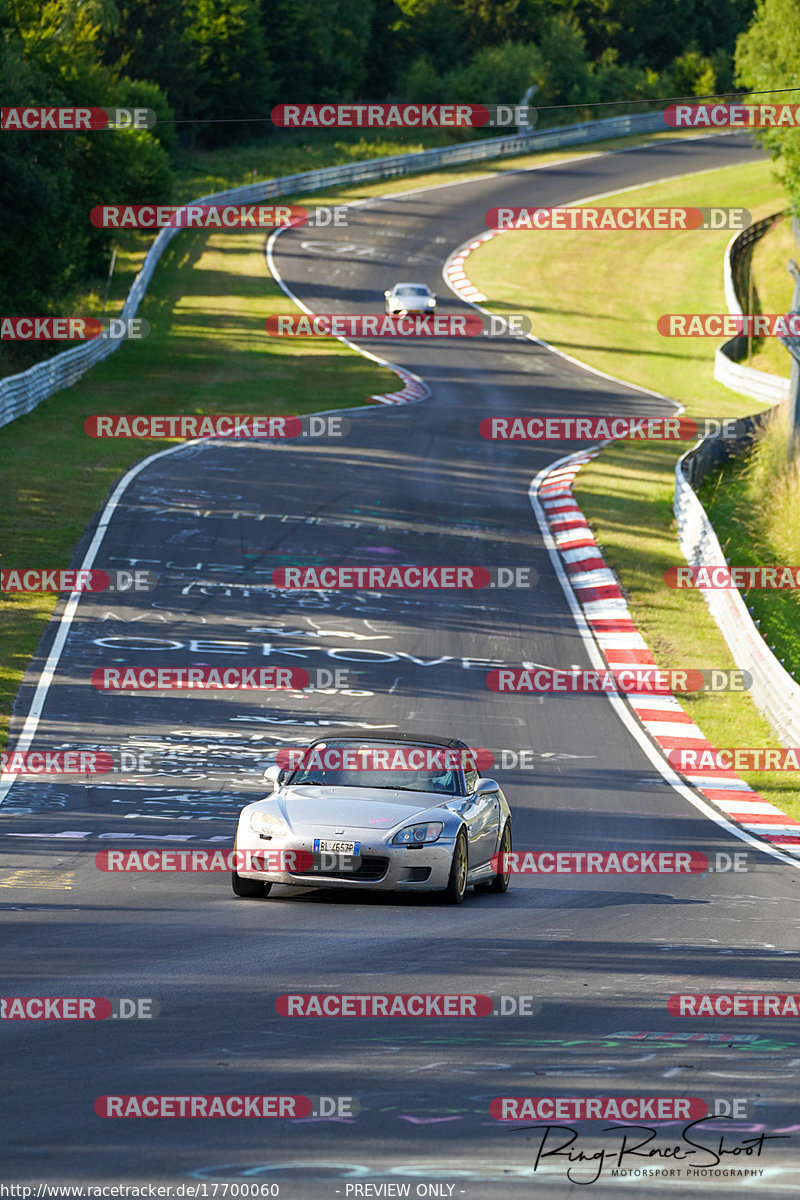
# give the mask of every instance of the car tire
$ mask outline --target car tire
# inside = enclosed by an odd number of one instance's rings
[[[505,893],[508,889],[510,878],[510,870],[503,873],[497,873],[494,877],[490,884],[490,890],[496,893]],[[506,821],[501,840],[499,853],[504,854],[509,854],[512,849],[512,834],[510,821]]]
[[[273,885],[269,882],[245,878],[241,876],[234,870],[231,874],[232,890],[237,897],[247,899],[267,899]]]
[[[468,869],[468,851],[466,834],[462,828],[456,839],[447,888],[441,893],[442,903],[457,905],[463,902],[466,890],[466,884]]]
[[[505,893],[508,889],[510,878],[510,871],[503,874],[497,873],[490,879],[475,885],[475,891],[486,892]],[[501,839],[498,854],[510,853],[512,849],[511,823],[507,820]]]

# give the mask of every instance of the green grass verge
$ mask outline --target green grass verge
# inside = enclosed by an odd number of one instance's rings
[[[800,457],[790,463],[786,462],[786,434],[782,415],[773,420],[746,460],[733,462],[707,478],[700,491],[700,496],[730,562],[747,566],[800,563]],[[796,591],[743,589],[743,596],[767,643],[793,677],[800,680],[800,594]]]
[[[725,312],[721,269],[728,232],[645,233],[555,232],[543,234],[520,231],[506,234],[482,246],[469,260],[468,276],[488,298],[487,306],[497,311],[527,311],[536,335],[596,368],[680,400],[691,417],[737,417],[758,409],[754,400],[734,394],[713,380],[714,341],[703,339],[666,339],[655,332],[658,315],[670,312]],[[660,667],[735,665],[700,592],[669,590],[664,583],[665,568],[685,563],[677,543],[672,507],[675,462],[685,446],[630,442],[610,447],[578,475],[576,493],[607,559],[620,578],[634,617]],[[783,207],[786,199],[772,179],[769,165],[760,163],[686,177],[608,197],[603,204],[742,205],[756,218]],[[683,705],[713,744],[722,747],[779,745],[749,697],[729,692],[682,699]],[[754,773],[745,776],[752,785],[785,810],[800,817],[800,780],[796,773]],[[599,308],[590,298],[603,297]]]
[[[4,503],[0,517],[0,542],[3,567],[65,567],[76,543],[122,471],[170,442],[166,440],[88,439],[83,430],[84,419],[95,414],[154,413],[303,413],[332,408],[360,406],[371,393],[397,388],[397,377],[334,340],[275,341],[266,338],[262,322],[270,313],[287,311],[287,299],[266,273],[263,254],[264,233],[229,235],[187,231],[173,241],[163,256],[139,314],[151,322],[152,334],[144,343],[127,343],[70,389],[57,393],[32,412],[0,430]],[[5,595],[0,608],[0,743],[5,744],[12,703],[23,673],[57,600],[53,595]]]
[[[176,202],[185,202],[200,196],[259,181],[321,168],[377,158],[413,153],[450,144],[446,134],[434,135],[430,133],[423,139],[387,134],[383,136],[326,137],[318,134],[301,139],[289,133],[286,143],[282,138],[243,146],[227,147],[204,151],[181,150],[175,157]],[[413,173],[405,177],[415,186],[417,181],[444,181],[456,174],[473,176],[487,170],[505,170],[546,163],[565,157],[580,157],[610,149],[618,149],[660,141],[698,137],[693,130],[665,130],[657,133],[636,134],[556,150],[482,160],[435,172]],[[398,180],[382,181],[387,191],[398,190]]]
[[[60,305],[58,312],[51,315],[93,317],[97,316],[116,317],[121,310],[129,290],[142,266],[147,249],[152,240],[151,236],[128,231],[120,233],[112,248],[117,250],[112,277],[109,282],[106,276],[91,289]],[[0,378],[23,372],[38,362],[62,352],[74,343],[33,341],[29,342],[0,341]]]
[[[751,266],[751,275],[758,300],[758,310],[763,313],[785,313],[790,310],[793,296],[793,281],[787,266],[789,259],[798,257],[798,250],[791,232],[791,219],[784,219],[771,228],[769,232],[754,244]],[[745,360],[747,366],[785,378],[789,378],[791,357],[778,338],[762,338],[752,343],[750,358]]]
[[[184,203],[200,196],[306,170],[427,149],[432,145],[414,141],[388,138],[370,139],[363,136],[346,141],[331,139],[299,144],[296,138],[286,146],[273,142],[198,151],[181,150],[175,158],[175,203]],[[329,192],[281,197],[282,201],[309,205],[330,205],[450,182],[588,157],[609,150],[620,150],[659,141],[697,137],[693,130],[660,132],[605,140],[578,147],[489,160],[350,186],[343,186]],[[106,307],[101,307],[107,280],[106,273],[86,292],[64,301],[55,315],[117,315],[154,235],[121,232],[110,245],[109,266],[114,248],[117,254]],[[22,342],[0,342],[0,378],[21,372],[64,349],[64,343]],[[159,285],[156,278],[149,291]]]

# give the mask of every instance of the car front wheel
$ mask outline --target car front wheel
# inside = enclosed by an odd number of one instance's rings
[[[442,894],[443,902],[449,904],[462,904],[466,890],[468,867],[468,850],[465,832],[461,830],[458,835],[454,849],[449,878],[447,887]]]
[[[231,874],[232,889],[236,897],[250,899],[265,899],[271,891],[272,883],[242,877],[234,870]]]
[[[506,892],[509,886],[510,874],[510,868],[496,874],[491,882],[490,887],[493,892],[502,893]],[[502,855],[510,855],[512,848],[512,843],[511,824],[507,822],[504,830],[499,853]],[[501,865],[510,866],[507,858],[501,860]]]
[[[507,870],[496,874],[490,879],[475,885],[476,891],[502,893],[507,892],[511,872]],[[505,826],[498,851],[498,855],[510,854],[512,847],[511,825],[508,821]],[[507,860],[500,860],[507,865]]]

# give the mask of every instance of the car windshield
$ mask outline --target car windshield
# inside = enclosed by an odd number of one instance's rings
[[[429,292],[428,288],[424,286],[401,286],[396,288],[396,294],[403,295],[428,296]]]
[[[435,793],[445,796],[456,796],[460,794],[459,772],[456,768],[436,764],[436,758],[444,760],[445,752],[442,747],[346,742],[329,742],[310,748],[306,753],[304,765],[297,768],[287,781],[292,786],[319,786],[365,788],[379,791],[404,790]],[[421,768],[414,764],[420,761],[425,763]]]

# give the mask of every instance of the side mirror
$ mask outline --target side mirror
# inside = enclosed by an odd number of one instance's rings
[[[482,777],[478,779],[473,792],[474,796],[485,795],[495,793],[499,793],[500,788],[498,783],[491,779]]]
[[[389,290],[385,290],[383,294],[384,294],[385,299],[388,299],[391,293],[391,291]]]
[[[272,764],[263,772],[263,779],[265,783],[270,784],[273,791],[280,786],[284,773],[284,769],[277,764]]]

